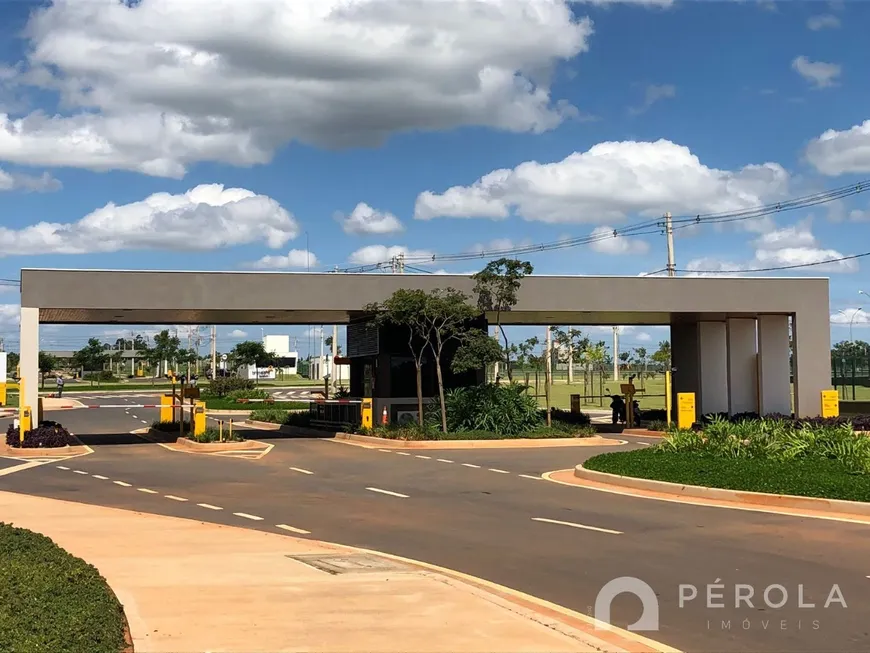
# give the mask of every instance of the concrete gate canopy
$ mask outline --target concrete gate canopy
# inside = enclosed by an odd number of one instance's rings
[[[795,413],[806,417],[820,414],[821,392],[831,384],[828,280],[823,278],[698,278],[533,276],[524,279],[515,309],[501,316],[504,325],[670,325],[674,375],[674,392],[696,392],[700,412],[791,412],[789,336],[793,339]],[[213,272],[23,269],[21,273],[21,373],[26,378],[38,378],[38,324],[346,324],[363,314],[364,305],[386,299],[398,288],[430,289],[453,287],[472,295],[474,281],[466,276],[310,273]],[[36,405],[37,385],[29,382],[25,387],[27,405]]]

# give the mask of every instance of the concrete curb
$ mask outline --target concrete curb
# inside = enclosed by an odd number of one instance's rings
[[[30,458],[63,457],[70,457],[84,455],[93,451],[90,448],[82,443],[75,435],[70,434],[73,439],[77,444],[60,447],[44,448],[18,448],[8,446],[4,440],[0,445],[0,456],[25,459]]]
[[[443,440],[425,441],[395,440],[354,434],[336,433],[335,439],[353,443],[366,444],[382,448],[411,449],[458,449],[481,448],[535,448],[558,447],[595,446],[611,446],[624,445],[624,441],[593,436],[579,438],[525,439],[473,440]]]
[[[178,438],[175,443],[179,447],[193,451],[200,452],[216,452],[246,450],[264,450],[268,448],[268,444],[253,440],[236,441],[228,442],[206,443],[198,442],[184,438]]]
[[[709,499],[723,501],[737,504],[770,508],[783,508],[814,511],[842,515],[853,515],[870,516],[870,503],[788,495],[781,495],[714,488],[637,478],[589,470],[579,463],[574,470],[574,477],[601,484],[660,493],[678,497]]]

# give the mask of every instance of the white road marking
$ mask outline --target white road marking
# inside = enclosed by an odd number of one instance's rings
[[[108,477],[107,477],[100,475],[93,475],[93,478],[101,480],[108,480]]]
[[[70,468],[63,466],[57,466],[57,468],[62,470],[69,471],[70,469]]]
[[[17,465],[0,470],[0,476],[4,476],[21,471],[45,464],[45,461],[35,460],[24,462]]]
[[[308,475],[312,475],[313,473],[314,472],[305,469],[293,467],[290,467],[289,469],[296,472]]]
[[[145,424],[149,423],[145,420],[141,420],[140,419],[141,423]]]
[[[233,513],[233,515],[244,518],[252,520],[259,521],[263,520],[263,518],[258,516],[245,513],[237,512],[238,513]]]
[[[188,499],[181,497],[180,497],[173,495],[165,495],[164,494],[165,498],[176,501],[180,502],[184,502],[188,501]]]
[[[495,468],[489,468],[488,471],[504,474],[509,474],[510,472],[508,471]]]
[[[475,468],[479,469],[481,467],[478,465],[467,463],[462,463],[462,466],[465,466],[471,468]]]
[[[131,484],[121,481],[120,481],[117,480],[112,482],[120,486],[127,487],[131,487]]]
[[[650,446],[651,444],[652,443],[639,441],[636,443],[642,445],[646,446]]]
[[[293,527],[285,524],[277,524],[276,527],[277,528],[287,531],[300,534],[310,534],[310,531]]]
[[[405,452],[401,452],[397,451],[396,454],[405,456],[409,456],[412,454]]]
[[[74,473],[84,475],[88,475],[89,473],[85,471],[79,470],[73,470]]]
[[[623,533],[619,531],[586,525],[570,522],[537,517],[533,517],[532,520],[534,521],[554,524],[567,526],[575,528],[600,532],[610,534],[618,535]]]
[[[222,507],[216,506],[210,504],[202,503],[198,503],[197,506],[216,511],[218,510],[222,510]]]
[[[392,453],[392,451],[391,450],[383,449],[378,449],[379,452]]]
[[[399,493],[381,489],[372,487],[365,488],[370,491],[400,498],[409,498],[409,495]]]
[[[535,480],[543,480],[542,477],[538,476],[529,475],[523,474],[519,474],[520,477]]]
[[[158,494],[158,492],[147,488],[137,488],[138,491],[149,494]]]
[[[440,459],[437,459],[438,462],[447,463],[451,463],[455,462],[453,460],[438,458]]]
[[[414,457],[421,459],[431,459],[431,457],[429,456],[421,455],[417,455]]]

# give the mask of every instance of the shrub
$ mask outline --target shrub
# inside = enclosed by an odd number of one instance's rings
[[[788,415],[777,413],[772,413],[764,416],[762,419],[792,423],[797,427],[804,425],[817,426],[838,426],[851,423],[854,431],[870,431],[870,415],[858,415],[842,416],[831,418],[814,417],[810,418],[795,418],[793,414]],[[746,412],[733,415],[725,413],[713,413],[702,416],[698,427],[699,429],[716,420],[723,420],[735,423],[746,421],[756,421],[762,418],[755,412]]]
[[[581,412],[575,413],[557,408],[551,408],[551,421],[557,421],[561,423],[577,425],[587,425],[591,424],[591,419],[589,415]],[[542,411],[542,420],[546,415],[546,411]]]
[[[212,379],[209,385],[209,395],[217,397],[224,397],[235,391],[253,391],[256,387],[254,381],[237,377],[217,377]]]
[[[542,424],[542,419],[536,400],[525,392],[526,387],[518,384],[502,385],[487,384],[476,386],[459,388],[448,391],[445,397],[448,431],[452,432],[475,431],[485,431],[503,435],[514,435],[535,430]],[[437,407],[434,403],[429,406],[427,421],[431,421],[437,412]]]
[[[36,428],[25,432],[23,444],[20,440],[20,430],[10,424],[7,430],[6,439],[6,444],[11,447],[22,448],[56,448],[76,444],[75,440],[65,428],[55,422],[43,422]]]
[[[230,433],[228,428],[224,428],[222,436],[221,435],[221,430],[216,427],[208,427],[203,434],[195,437],[188,435],[188,438],[199,442],[209,443],[216,442],[223,441],[245,441],[246,439],[241,431],[234,429],[232,433],[232,437],[230,437]]]
[[[645,421],[666,423],[667,417],[667,413],[666,409],[641,409],[641,419]]]
[[[242,400],[265,400],[270,398],[270,394],[266,390],[258,389],[241,389],[229,391],[226,395],[227,398],[235,401]]]
[[[350,392],[345,386],[340,386],[333,394],[333,399],[345,399],[350,398]]]
[[[651,431],[661,431],[663,432],[668,430],[668,423],[663,420],[653,420],[647,423],[646,428]]]
[[[157,420],[152,423],[151,428],[160,432],[173,433],[179,433],[181,429],[181,424],[177,421],[161,421]],[[189,420],[184,420],[184,433],[190,433],[191,428]]]
[[[83,375],[83,379],[92,381],[96,381],[109,382],[117,380],[111,370],[104,370],[100,371],[95,371],[85,372]]]

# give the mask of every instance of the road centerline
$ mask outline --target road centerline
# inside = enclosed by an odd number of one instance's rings
[[[217,511],[223,509],[222,507],[216,506],[211,504],[203,503],[198,503],[197,506],[208,509]]]
[[[131,487],[132,485],[123,481],[115,480],[113,483],[123,487]]]
[[[366,487],[366,490],[373,492],[400,498],[409,498],[409,495],[373,487]]]
[[[289,469],[296,472],[308,475],[311,475],[315,473],[311,471],[301,468],[294,467],[290,467]]]
[[[510,474],[510,472],[508,471],[496,468],[489,468],[488,471],[489,471],[502,474]]]
[[[532,521],[566,526],[574,528],[599,532],[616,535],[620,535],[624,532],[599,527],[576,523],[539,517],[531,517]]]
[[[462,466],[479,469],[481,465],[477,465],[469,463],[462,463]]]
[[[247,519],[257,521],[261,521],[264,519],[259,516],[241,512],[237,512],[232,515]]]
[[[310,531],[298,528],[284,524],[276,524],[276,528],[287,531],[300,534],[310,534]]]

